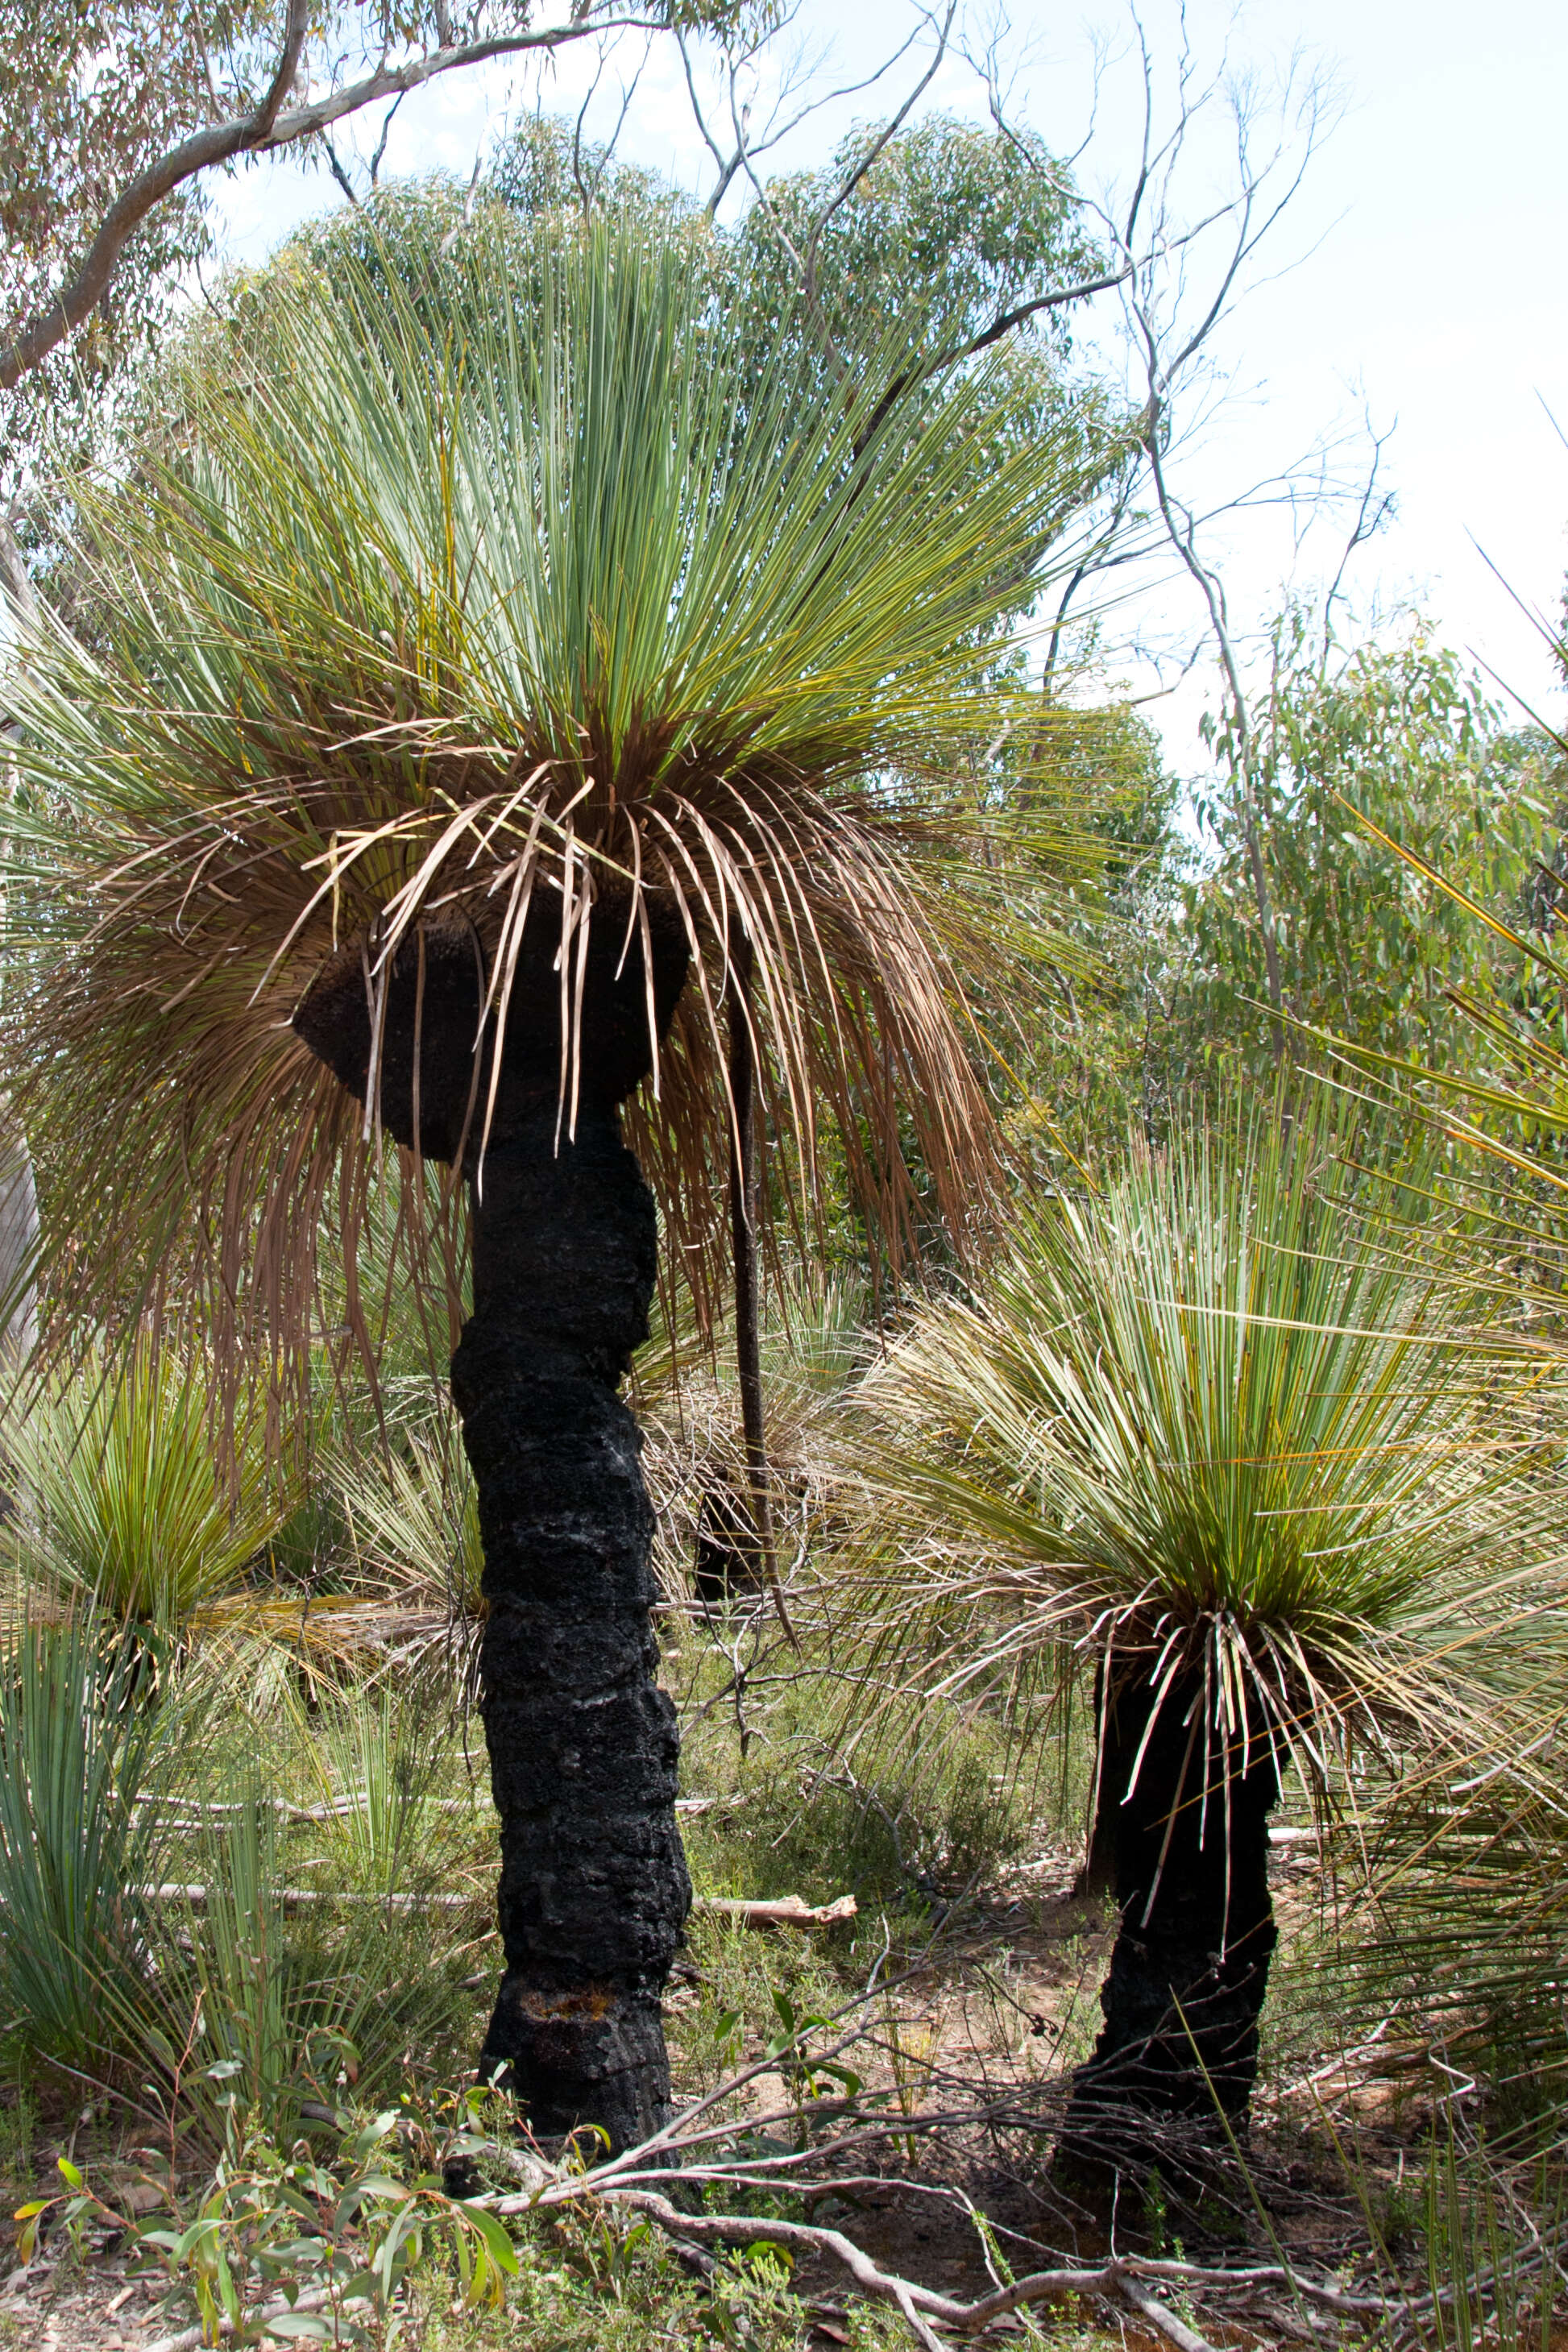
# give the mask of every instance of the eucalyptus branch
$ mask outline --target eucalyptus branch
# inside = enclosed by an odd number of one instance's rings
[[[407,92],[400,91],[390,106],[384,120],[379,137],[369,163],[369,176],[373,189],[377,185],[380,168],[384,158],[392,124]]]
[[[1192,516],[1173,499],[1166,475],[1162,441],[1163,405],[1155,383],[1155,341],[1150,329],[1146,346],[1150,358],[1150,413],[1147,446],[1157,503],[1173,549],[1201,591],[1229,691],[1237,755],[1232,765],[1239,784],[1243,838],[1259,923],[1270,1007],[1272,1054],[1277,1066],[1286,1055],[1282,981],[1273,904],[1262,853],[1252,777],[1252,746],[1247,703],[1231,633],[1222,580],[1199,555]]]
[[[737,165],[747,174],[762,211],[798,275],[803,300],[836,383],[848,387],[851,371],[836,338],[820,295],[817,274],[822,239],[830,223],[870,172],[908,120],[947,57],[958,1],[950,0],[939,26],[933,16],[922,11],[926,26],[936,30],[935,48],[929,65],[889,121],[876,131],[816,215],[802,248],[791,238],[755,167],[761,145],[750,142],[745,113],[738,107],[734,76],[731,76],[731,112],[735,139],[734,157],[727,168],[726,186]],[[862,451],[890,407],[925,370],[904,373],[876,407],[867,432],[857,438]],[[908,49],[916,35],[910,37],[860,89],[880,79]],[[722,163],[716,144],[709,138],[710,149]]]
[[[359,207],[360,201],[351,177],[339,154],[330,133],[323,133],[323,143],[331,173],[349,204],[355,208]]]
[[[385,99],[396,99],[438,77],[506,56],[557,49],[589,37],[610,22],[618,29],[663,30],[662,18],[607,16],[584,8],[564,26],[508,34],[443,48],[392,65],[383,61],[360,79],[300,106],[283,110],[282,101],[297,78],[310,18],[310,0],[289,0],[284,39],[277,70],[261,105],[254,111],[204,128],[180,142],[131,180],[108,209],[79,268],[59,291],[0,343],[0,389],[12,389],[87,319],[110,290],[122,251],[136,230],[164,199],[204,173],[247,153],[274,153],[327,131],[332,124]]]
[[[1380,435],[1371,432],[1370,418],[1366,419],[1372,445],[1372,453],[1352,530],[1347,535],[1333,578],[1323,599],[1321,670],[1326,677],[1332,642],[1331,626],[1333,606],[1341,593],[1347,568],[1359,548],[1377,534],[1393,515],[1395,495],[1391,491],[1379,491],[1378,481],[1384,450],[1392,435],[1390,430]]]
[[[1142,22],[1134,11],[1143,88],[1142,148],[1131,187],[1120,206],[1102,200],[1094,205],[1118,275],[1143,386],[1142,441],[1159,517],[1170,546],[1199,591],[1226,683],[1232,765],[1243,844],[1261,936],[1276,1064],[1285,1058],[1284,993],[1277,925],[1259,828],[1251,715],[1220,574],[1200,547],[1197,520],[1173,488],[1169,468],[1175,401],[1233,304],[1243,275],[1297,194],[1321,139],[1325,116],[1321,87],[1313,79],[1293,114],[1300,152],[1279,183],[1293,141],[1283,128],[1261,160],[1254,151],[1255,110],[1224,82],[1224,67],[1201,89],[1196,86],[1192,51],[1184,46],[1178,63],[1175,120],[1163,138],[1156,131],[1153,62]],[[1172,183],[1194,121],[1223,93],[1235,112],[1236,184],[1225,202],[1179,227],[1173,221]],[[1178,326],[1166,313],[1173,270],[1212,230],[1229,225],[1230,234],[1197,314]],[[1007,130],[998,86],[992,80],[992,112],[1000,129]],[[1178,308],[1187,282],[1179,269],[1174,278]],[[1019,152],[1032,153],[1028,141],[1009,131]],[[1371,525],[1371,511],[1363,499],[1362,523]],[[1289,106],[1293,75],[1281,107]]]
[[[736,143],[727,155],[714,134],[698,90],[687,36],[679,27],[674,33],[681,58],[695,127],[717,166],[718,177],[704,206],[707,216],[713,220],[735,178],[744,171],[747,158],[757,159],[786,140],[814,114],[873,87],[894,68],[919,36],[919,27],[868,77],[813,94],[791,113],[785,110],[799,89],[809,87],[817,61],[799,56],[784,71],[766,121],[760,130],[752,123],[752,104],[738,104],[739,80],[762,50],[794,19],[793,8],[736,55],[726,50],[723,66],[732,121],[738,125]]]
[[[805,257],[805,285],[808,301],[819,311],[816,291],[816,263],[822,237],[831,221],[879,159],[902,127],[939,70],[945,58],[957,8],[957,0],[950,0],[938,34],[931,64],[888,122],[878,131],[814,222]]]
[[[12,388],[90,313],[107,292],[121,251],[139,224],[163,198],[197,173],[247,151],[257,151],[277,135],[282,101],[296,79],[310,22],[310,0],[289,0],[278,68],[259,107],[251,113],[197,131],[133,178],[108,211],[79,271],[60,292],[0,349],[0,388]]]

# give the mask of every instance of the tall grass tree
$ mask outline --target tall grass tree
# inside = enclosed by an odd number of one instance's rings
[[[896,1600],[888,1641],[909,1672],[938,1692],[1018,1691],[1043,1672],[1057,1698],[1087,1682],[1098,1731],[1092,1845],[1109,1864],[1119,1917],[1096,2048],[1075,2078],[1061,2146],[1075,2166],[1172,2161],[1182,2132],[1223,2116],[1244,2127],[1258,2065],[1259,2022],[1277,1934],[1268,1881],[1268,1822],[1289,1769],[1323,1802],[1353,1791],[1357,1753],[1486,1745],[1479,1645],[1527,1601],[1515,1584],[1527,1507],[1510,1503],[1531,1448],[1497,1403],[1521,1369],[1505,1334],[1489,1332],[1434,1234],[1379,1224],[1377,1190],[1357,1192],[1321,1118],[1299,1111],[1292,1122],[1178,1132],[1164,1150],[1137,1148],[1100,1194],[1037,1203],[976,1296],[924,1310],[868,1391],[876,1434],[863,1465],[895,1548],[874,1566]]]
[[[658,2125],[668,2099],[659,1998],[690,1897],[674,1817],[678,1738],[649,1626],[651,1515],[620,1381],[646,1332],[659,1238],[699,1287],[730,1216],[743,1241],[759,1220],[752,1095],[807,1172],[819,1103],[832,1107],[879,1230],[895,1244],[916,1216],[903,1116],[948,1226],[961,1241],[995,1183],[998,1150],[955,969],[981,950],[965,909],[951,791],[921,770],[923,746],[977,722],[986,646],[1015,612],[1082,488],[1080,458],[1021,436],[977,478],[966,436],[995,414],[996,380],[955,373],[894,404],[868,439],[852,402],[816,400],[789,334],[766,363],[707,299],[698,266],[627,231],[542,231],[535,281],[519,296],[479,235],[466,251],[480,282],[458,337],[380,276],[344,267],[328,286],[306,268],[208,344],[135,468],[84,506],[73,631],[43,617],[17,666],[24,797],[11,833],[9,1047],[19,1108],[73,1233],[49,1268],[56,1314],[200,1307],[229,1359],[305,1362],[323,1234],[345,1249],[349,1326],[372,1341],[352,1270],[378,1166],[400,1152],[405,1244],[437,1267],[467,1192],[473,1306],[451,1365],[486,1555],[482,1700],[500,1833],[504,1975],[481,2056],[545,2136],[591,2123],[624,2147]]]

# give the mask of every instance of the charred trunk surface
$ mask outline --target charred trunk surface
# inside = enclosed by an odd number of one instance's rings
[[[1245,2121],[1258,2065],[1258,2025],[1277,1934],[1267,1878],[1268,1818],[1280,1793],[1278,1772],[1267,1743],[1254,1738],[1246,1771],[1233,1756],[1227,1790],[1215,1754],[1205,1803],[1201,1683],[1169,1693],[1144,1750],[1134,1792],[1125,1798],[1132,1766],[1148,1726],[1151,1693],[1145,1684],[1115,1693],[1108,1727],[1095,1843],[1110,1843],[1121,1923],[1101,1998],[1105,2022],[1093,2053],[1076,2076],[1059,2153],[1074,2166],[1094,2169],[1154,2162],[1216,2120],[1216,2105],[1235,2126]]]
[[[353,947],[326,968],[294,1017],[300,1036],[362,1101],[374,1080],[382,1125],[401,1143],[467,1168],[473,1206],[474,1307],[452,1362],[452,1385],[478,1488],[488,1614],[481,1651],[481,1701],[502,1845],[499,1910],[506,1968],[479,2064],[513,2092],[534,2134],[548,2138],[595,2125],[618,2151],[657,2129],[669,2103],[660,2000],[691,1896],[674,1814],[679,1738],[671,1702],[657,1688],[650,1558],[653,1527],[635,1421],[617,1391],[635,1349],[646,1339],[658,1248],[653,1199],[620,1132],[619,1106],[649,1068],[648,982],[640,946],[622,955],[626,926],[610,912],[595,924],[581,972],[578,1102],[574,1125],[561,1116],[560,982],[549,933],[524,940],[482,1170],[477,1163],[492,1076],[489,1048],[474,1051],[486,972],[473,932],[432,929],[400,950],[375,999],[367,951]],[[686,978],[685,932],[650,908],[653,1015],[662,1035]]]
[[[611,1108],[580,1119],[575,1141],[556,1146],[553,1102],[490,1147],[475,1215],[475,1307],[452,1365],[453,1388],[478,1487],[489,1611],[481,1651],[482,1706],[502,1845],[499,1913],[507,1968],[479,2062],[484,2074],[501,2074],[541,2137],[597,2124],[618,2149],[645,2137],[665,2118],[669,2091],[659,2002],[691,1896],[674,1816],[679,1745],[673,1706],[656,1686],[657,1654],[650,1622],[652,1514],[639,1463],[640,1434],[616,1387],[646,1330],[657,1259],[653,1202]]]

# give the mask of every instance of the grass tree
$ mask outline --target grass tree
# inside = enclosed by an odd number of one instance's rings
[[[12,829],[10,1053],[56,1220],[55,1312],[201,1308],[230,1357],[302,1361],[324,1233],[354,1250],[378,1171],[399,1153],[403,1239],[436,1266],[445,1213],[467,1192],[473,1307],[451,1365],[485,1547],[482,1700],[501,1840],[502,1981],[482,2053],[544,2135],[591,2122],[624,2146],[657,2124],[668,2098],[659,1998],[690,1896],[673,1814],[678,1739],[649,1627],[651,1516],[620,1381],[647,1330],[661,1212],[678,1272],[698,1281],[729,1216],[742,1244],[754,1234],[757,1103],[807,1171],[818,1104],[828,1103],[884,1233],[912,1217],[904,1116],[942,1211],[961,1232],[994,1175],[994,1140],[953,973],[963,894],[928,877],[952,824],[948,788],[921,777],[921,744],[972,719],[983,645],[1024,602],[1043,551],[1083,489],[1076,458],[998,426],[998,379],[934,381],[861,430],[870,401],[821,406],[788,336],[765,365],[706,299],[697,265],[609,231],[544,234],[530,283],[509,282],[476,230],[461,337],[372,274],[300,270],[209,345],[126,479],[86,506],[70,625],[41,618],[19,666],[24,805]],[[348,1322],[369,1336],[351,1279]]]
[[[1357,1746],[1485,1738],[1466,1654],[1507,1602],[1518,1553],[1500,1561],[1499,1490],[1519,1471],[1518,1436],[1498,1407],[1504,1343],[1461,1332],[1431,1235],[1411,1244],[1347,1207],[1349,1180],[1310,1119],[1287,1130],[1179,1136],[1164,1151],[1137,1150],[1100,1194],[1049,1200],[1029,1213],[979,1296],[924,1311],[870,1389],[880,1429],[869,1469],[904,1538],[892,1639],[911,1669],[945,1692],[1037,1673],[1092,1685],[1098,1732],[1094,1843],[1110,1860],[1120,1923],[1102,1999],[1104,2030],[1074,2082],[1063,2147],[1085,2162],[1147,2158],[1169,2127],[1247,2115],[1275,1931],[1267,1873],[1268,1821],[1290,1767],[1321,1800],[1345,1789]]]
[[[0,1530],[0,1557],[17,1567],[31,1607],[96,1608],[121,1626],[147,1628],[172,1643],[254,1613],[255,1594],[240,1599],[247,1571],[279,1528],[281,1514],[260,1433],[254,1425],[235,1433],[225,1470],[215,1462],[214,1415],[216,1401],[207,1362],[198,1349],[156,1351],[143,1343],[117,1369],[95,1358],[14,1401],[1,1440],[13,1486],[12,1506]]]

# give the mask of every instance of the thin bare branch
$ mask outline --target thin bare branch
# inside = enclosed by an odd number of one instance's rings
[[[944,61],[957,9],[957,0],[950,0],[938,33],[931,64],[890,119],[872,139],[858,161],[845,175],[834,195],[818,215],[808,238],[803,264],[804,291],[814,316],[826,330],[826,320],[818,296],[816,269],[822,239],[830,222],[868,173],[907,121]]]
[[[330,133],[323,133],[323,144],[328,159],[330,171],[351,205],[358,208],[360,201],[350,175],[342,161]]]
[[[1395,493],[1377,488],[1382,461],[1394,428],[1381,434],[1372,433],[1368,419],[1368,427],[1373,451],[1352,526],[1344,543],[1338,566],[1322,602],[1322,664],[1325,674],[1331,648],[1333,607],[1342,592],[1346,572],[1357,551],[1378,533],[1393,515]]]
[[[380,169],[384,157],[392,123],[407,93],[400,91],[390,106],[384,120],[377,143],[372,156],[369,168],[370,180],[373,189],[377,185]]]

